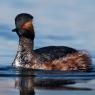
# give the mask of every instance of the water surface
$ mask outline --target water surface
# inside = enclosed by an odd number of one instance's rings
[[[5,0],[1,0],[0,3],[0,12],[1,10],[0,19],[0,95],[53,95],[51,94],[60,95],[95,95],[95,42],[94,44],[95,36],[95,0],[50,0],[52,1],[46,0],[11,0],[9,1]],[[17,50],[18,38],[16,34],[11,32],[11,30],[15,27],[14,20],[15,16],[19,13],[23,13],[21,12],[26,12],[32,14],[34,17],[34,24],[36,36],[35,43],[35,49],[38,48],[51,45],[63,45],[73,47],[77,49],[83,49],[87,50],[90,54],[93,62],[92,63],[93,70],[88,72],[66,72],[54,71],[32,70],[28,70],[16,69],[11,66],[13,60],[15,56]]]

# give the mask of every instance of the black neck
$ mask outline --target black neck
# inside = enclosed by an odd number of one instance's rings
[[[32,52],[34,45],[34,41],[28,38],[22,36],[22,37],[19,38],[19,44],[18,51],[23,52],[24,51],[28,52]]]
[[[34,55],[33,49],[34,43],[34,41],[28,38],[22,36],[22,37],[19,38],[19,44],[17,53],[13,63],[14,66],[23,66],[28,63],[30,62]]]

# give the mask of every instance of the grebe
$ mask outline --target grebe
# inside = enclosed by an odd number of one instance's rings
[[[35,69],[52,70],[60,70],[67,71],[78,70],[76,71],[87,70],[85,71],[89,70],[91,63],[91,59],[88,53],[77,50],[66,46],[52,46],[44,47],[39,49],[33,50],[35,34],[33,25],[32,21],[33,23],[33,16],[29,14],[25,13],[20,13],[22,14],[17,15],[15,19],[15,22],[16,28],[11,31],[16,32],[19,38],[19,44],[17,53],[15,58],[12,64],[15,67],[19,67]]]

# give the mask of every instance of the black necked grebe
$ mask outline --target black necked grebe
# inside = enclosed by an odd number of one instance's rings
[[[12,30],[15,32],[16,32],[19,37],[19,44],[17,54],[12,65],[16,67],[30,68],[35,69],[53,70],[63,70],[67,71],[78,70],[76,71],[84,70],[88,70],[90,67],[91,63],[91,59],[88,53],[80,51],[77,50],[66,46],[52,46],[44,47],[39,49],[33,50],[35,34],[33,25],[32,21],[33,23],[33,16],[29,14],[25,13],[24,13],[17,15],[17,17],[15,18],[15,22],[16,28]]]

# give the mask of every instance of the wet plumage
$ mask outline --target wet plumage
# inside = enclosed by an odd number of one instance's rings
[[[30,15],[30,14],[22,13],[24,14],[20,14],[16,17],[15,21],[16,25],[16,29],[12,30],[16,32],[19,37],[19,44],[17,54],[14,60],[13,65],[13,66],[18,67],[29,68],[36,69],[53,70],[64,70],[68,71],[75,70],[89,70],[90,68],[91,63],[91,59],[88,53],[83,51],[79,51],[75,49],[65,46],[51,46],[45,47],[38,49],[35,50],[33,49],[34,43],[35,34],[32,22],[33,16]]]

